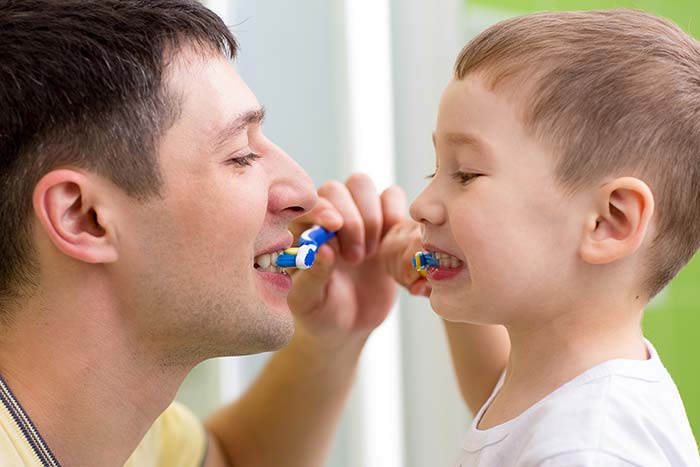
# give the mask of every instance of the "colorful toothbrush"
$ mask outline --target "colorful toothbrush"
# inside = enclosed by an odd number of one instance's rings
[[[427,270],[430,266],[439,267],[439,262],[432,254],[428,252],[420,251],[421,252],[416,252],[412,259],[412,264],[415,270],[419,271],[424,278]]]
[[[284,251],[277,259],[275,264],[279,267],[286,268],[308,269],[313,265],[318,248],[323,244],[335,236],[336,232],[331,232],[320,226],[315,226],[301,233],[298,243],[299,247],[290,248]]]

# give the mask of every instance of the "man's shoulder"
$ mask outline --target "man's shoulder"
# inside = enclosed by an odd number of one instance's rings
[[[194,467],[202,465],[206,454],[207,443],[206,433],[202,424],[192,412],[185,406],[177,402],[173,402],[156,420],[124,467],[136,467],[141,465]]]
[[[3,403],[0,403],[0,465],[23,466],[34,466],[39,467],[42,463],[27,440],[27,435],[23,433],[17,421],[13,418],[11,413]]]

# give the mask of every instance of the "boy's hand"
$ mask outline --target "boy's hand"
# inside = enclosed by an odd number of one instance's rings
[[[301,330],[331,345],[342,345],[346,340],[363,339],[386,318],[396,298],[396,285],[383,266],[379,251],[381,241],[385,233],[405,217],[406,203],[404,192],[399,187],[390,187],[379,196],[371,180],[366,175],[354,174],[343,184],[336,182],[328,182],[319,189],[320,198],[316,207],[308,213],[295,220],[290,226],[290,230],[297,236],[312,225],[320,225],[329,230],[338,231],[336,237],[319,248],[312,269],[292,272],[293,286],[288,298],[289,305]]]
[[[414,295],[430,296],[430,286],[425,278],[412,266],[412,259],[415,253],[422,249],[421,244],[422,235],[421,230],[421,225],[411,219],[404,219],[393,226],[383,238],[380,253],[385,270],[401,285]]]

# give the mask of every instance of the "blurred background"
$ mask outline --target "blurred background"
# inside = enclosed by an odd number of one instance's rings
[[[395,182],[406,188],[410,200],[426,185],[425,175],[433,171],[434,158],[431,140],[439,97],[451,75],[453,62],[462,46],[478,32],[503,18],[541,10],[606,8],[622,6],[644,9],[668,17],[695,36],[700,37],[700,3],[695,0],[432,0],[306,0],[291,2],[284,0],[213,0],[203,1],[229,24],[242,45],[236,67],[268,112],[264,132],[303,165],[318,185],[329,178],[343,180],[357,169],[370,174],[380,190]],[[458,395],[440,320],[432,313],[426,300],[402,295],[390,318],[373,334],[361,359],[359,374],[327,467],[418,467],[452,465],[471,418]],[[696,258],[648,308],[644,324],[646,335],[655,345],[678,386],[696,436],[700,440],[700,294],[700,261]],[[195,368],[177,396],[203,418],[218,406],[238,396],[255,377],[269,356],[264,355],[210,360]]]

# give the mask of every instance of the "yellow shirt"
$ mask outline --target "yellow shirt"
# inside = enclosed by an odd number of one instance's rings
[[[204,464],[207,448],[207,438],[203,425],[187,407],[174,401],[159,417],[123,467],[199,467]]]
[[[158,417],[137,448],[123,467],[200,467],[204,463],[207,446],[206,434],[202,424],[191,411],[181,404],[174,402]],[[61,467],[2,378],[0,376],[0,465],[16,467]]]

